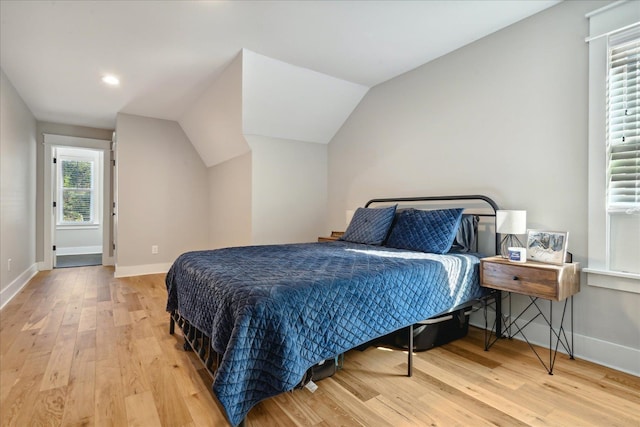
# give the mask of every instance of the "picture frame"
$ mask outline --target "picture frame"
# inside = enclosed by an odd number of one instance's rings
[[[527,232],[527,243],[526,247],[528,260],[560,265],[564,263],[567,250],[568,232],[562,231],[550,231],[530,229]]]

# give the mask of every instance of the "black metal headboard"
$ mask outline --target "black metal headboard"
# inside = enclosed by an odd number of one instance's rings
[[[398,198],[382,198],[369,200],[364,207],[369,207],[374,204],[397,204],[401,207],[414,207],[420,209],[434,209],[458,207],[464,208],[464,213],[469,214],[473,214],[484,220],[479,223],[479,241],[481,231],[486,236],[483,241],[493,241],[493,248],[485,248],[485,251],[493,251],[492,255],[497,253],[499,246],[499,239],[496,229],[496,211],[499,209],[496,203],[489,197],[482,195],[455,195],[451,196],[404,197]]]

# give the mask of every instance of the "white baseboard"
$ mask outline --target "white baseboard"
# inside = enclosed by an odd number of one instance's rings
[[[0,310],[12,299],[16,296],[19,292],[39,271],[38,267],[39,263],[34,263],[26,270],[22,273],[5,288],[0,291]]]
[[[153,274],[166,273],[171,267],[172,263],[161,263],[157,264],[152,264],[132,266],[115,266],[115,272],[114,277],[118,278],[123,277],[135,276],[142,275]]]
[[[624,346],[575,333],[574,336],[574,357],[599,364],[614,369],[628,373],[633,375],[640,376],[640,349]],[[546,325],[542,325],[537,323],[530,323],[526,328],[525,333],[529,341],[533,344],[541,346],[545,348],[549,348],[549,329]],[[478,316],[470,323],[474,326],[484,329],[484,321],[482,317]],[[512,338],[524,341],[520,334]],[[560,344],[558,351],[567,354]],[[567,336],[570,340],[570,330],[566,330]],[[518,326],[522,327],[525,322],[518,322]]]
[[[80,247],[57,247],[55,252],[57,256],[72,255],[97,254],[102,253],[102,246],[84,246]]]

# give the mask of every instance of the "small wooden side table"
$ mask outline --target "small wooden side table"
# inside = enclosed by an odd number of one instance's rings
[[[501,257],[491,257],[481,259],[480,276],[481,286],[495,290],[499,293],[503,291],[508,292],[509,304],[509,313],[505,327],[509,339],[520,334],[529,345],[549,374],[552,375],[558,348],[561,344],[571,358],[574,359],[573,332],[573,296],[580,291],[579,263],[567,263],[560,265],[556,265],[530,261],[523,263],[515,263]],[[524,329],[534,320],[541,316],[549,327],[549,363],[545,363],[524,334]],[[511,293],[529,296],[530,304],[519,314],[513,319],[511,311]],[[554,329],[553,322],[552,303],[565,301],[559,326]],[[571,301],[571,321],[570,343],[564,328],[564,323],[568,301]],[[488,350],[499,337],[491,342],[491,329],[487,337],[487,304],[485,304],[485,350]],[[521,327],[516,323],[530,308],[536,314]],[[538,303],[538,299],[549,300],[548,318]],[[515,333],[511,333],[512,328],[516,329]],[[498,293],[496,300],[502,297]]]
[[[338,240],[345,233],[341,231],[332,231],[330,236],[322,236],[318,237],[318,242],[330,242]]]

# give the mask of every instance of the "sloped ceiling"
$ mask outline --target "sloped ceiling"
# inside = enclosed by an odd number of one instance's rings
[[[277,60],[243,49],[243,130],[245,134],[264,136],[309,142],[328,143],[370,88]]]
[[[368,87],[339,79],[289,64],[244,49],[237,57],[185,113],[178,121],[207,166],[218,164],[249,151],[244,135],[254,135],[298,141],[321,143],[327,144],[368,91]]]
[[[179,123],[207,167],[212,166],[248,152],[249,148],[243,136],[242,129],[242,86],[243,58],[240,52],[227,68],[221,74],[186,111],[184,115],[179,119]]]
[[[356,84],[372,87],[558,3],[558,0],[525,1],[521,0],[343,1],[183,1],[160,0],[136,1],[4,1],[0,2],[0,66],[38,120],[112,129],[118,112],[179,121],[244,47],[262,55]],[[118,88],[108,88],[99,81],[103,73],[115,73],[122,82]]]

